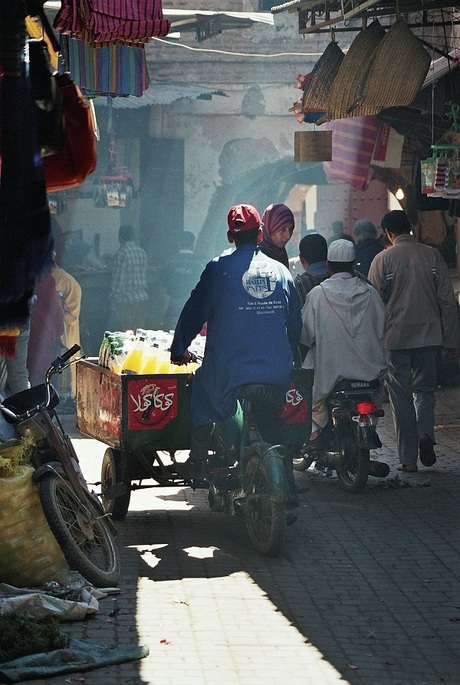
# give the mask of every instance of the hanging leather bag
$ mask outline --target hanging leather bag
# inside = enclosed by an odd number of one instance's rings
[[[71,78],[69,73],[55,75],[62,99],[65,131],[64,147],[61,151],[43,158],[43,167],[45,175],[47,192],[55,192],[78,187],[95,170],[97,162],[96,133],[96,126],[92,106],[83,96],[79,88]]]

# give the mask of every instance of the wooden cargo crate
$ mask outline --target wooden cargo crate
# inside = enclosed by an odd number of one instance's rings
[[[190,438],[187,419],[188,407],[188,374],[145,375],[129,374],[119,375],[98,365],[97,359],[85,359],[76,365],[77,388],[76,407],[77,427],[79,431],[104,443],[110,447],[128,452],[190,449]]]

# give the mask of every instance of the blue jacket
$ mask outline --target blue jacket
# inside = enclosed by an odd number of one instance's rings
[[[218,257],[207,264],[198,283],[184,306],[177,325],[171,347],[171,355],[182,355],[207,321],[206,347],[203,363],[196,373],[193,385],[191,405],[192,421],[198,425],[224,421],[235,413],[239,386],[248,383],[270,383],[280,387],[280,402],[289,384],[289,378],[293,365],[293,355],[300,339],[301,325],[300,301],[288,269],[276,261],[266,256],[254,245],[241,246],[229,255]]]

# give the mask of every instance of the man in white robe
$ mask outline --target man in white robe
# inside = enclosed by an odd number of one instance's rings
[[[383,344],[385,321],[385,306],[374,287],[354,275],[355,251],[354,244],[347,240],[336,240],[329,246],[327,258],[330,277],[314,288],[308,293],[302,312],[303,323],[301,341],[309,349],[302,366],[314,369],[313,401],[312,412],[313,421],[311,440],[315,439],[328,422],[327,398],[337,383],[342,379],[370,381],[383,378],[388,366]]]

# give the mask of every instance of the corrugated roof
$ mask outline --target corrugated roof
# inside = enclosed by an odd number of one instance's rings
[[[183,98],[194,99],[211,99],[213,95],[227,96],[223,91],[197,86],[176,86],[151,83],[148,89],[139,97],[133,96],[108,98],[104,96],[95,98],[94,102],[96,106],[104,107],[108,105],[109,101],[114,109],[136,108],[155,105],[169,105],[178,100]]]

